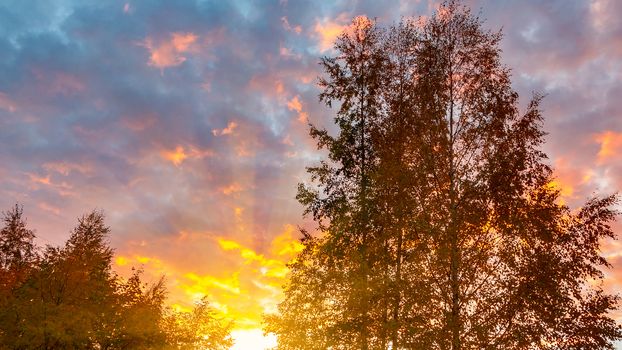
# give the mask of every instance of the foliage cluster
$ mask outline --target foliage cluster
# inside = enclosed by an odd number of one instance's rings
[[[541,147],[544,140],[539,96],[535,95],[525,112],[519,111],[518,94],[511,88],[510,71],[500,63],[500,33],[483,30],[481,20],[457,1],[447,1],[428,19],[407,20],[384,29],[368,18],[358,16],[335,43],[336,56],[323,58],[320,100],[336,109],[336,133],[311,125],[311,134],[329,157],[308,170],[314,183],[299,186],[298,198],[319,225],[321,236],[305,234],[305,248],[290,266],[292,272],[277,314],[266,317],[266,331],[277,335],[279,350],[327,349],[612,349],[612,341],[622,337],[621,329],[610,316],[620,298],[602,291],[603,267],[610,266],[600,253],[600,240],[614,237],[610,224],[615,218],[616,196],[590,199],[577,211],[560,202],[560,193]]]
[[[107,240],[111,229],[105,225],[103,213],[95,211],[81,217],[64,246],[39,248],[35,244],[35,233],[26,226],[22,208],[17,205],[3,215],[4,226],[0,231],[0,349],[201,349],[224,350],[232,345],[230,334],[231,323],[219,318],[206,300],[200,301],[190,313],[177,312],[165,306],[166,292],[164,278],[152,284],[141,281],[142,270],[135,270],[127,280],[115,274],[112,269],[113,252]]]

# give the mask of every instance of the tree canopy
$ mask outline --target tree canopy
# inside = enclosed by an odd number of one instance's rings
[[[110,228],[105,225],[103,213],[98,211],[91,212],[81,217],[64,246],[60,247],[49,246],[42,248],[36,246],[34,232],[27,227],[22,208],[17,205],[4,214],[4,226],[0,231],[0,349],[208,349],[217,350],[228,349],[233,343],[230,333],[232,323],[217,316],[206,300],[200,301],[190,313],[177,312],[165,306],[166,290],[163,278],[152,284],[141,281],[142,270],[136,270],[127,280],[112,272],[113,251],[108,242]]]
[[[610,266],[599,250],[602,238],[614,237],[610,224],[615,218],[616,195],[589,199],[581,208],[572,209],[560,201],[560,191],[552,185],[555,176],[541,148],[545,138],[540,103],[542,96],[535,93],[525,111],[520,111],[518,94],[512,89],[510,70],[501,63],[500,33],[483,29],[483,21],[455,0],[443,3],[431,17],[403,21],[386,28],[367,18],[358,16],[334,44],[336,55],[320,60],[326,74],[320,80],[320,100],[336,108],[337,135],[311,124],[310,134],[329,155],[318,165],[307,168],[313,183],[299,185],[298,199],[318,223],[320,235],[303,234],[305,248],[290,265],[291,275],[277,314],[266,317],[266,331],[278,335],[278,349],[612,349],[612,341],[622,338],[622,330],[610,316],[620,298],[602,291],[603,268]]]

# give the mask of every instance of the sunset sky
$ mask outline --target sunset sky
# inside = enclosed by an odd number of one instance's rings
[[[259,349],[272,340],[261,337],[261,313],[274,311],[287,271],[285,264],[300,249],[298,227],[314,228],[312,221],[302,218],[302,208],[295,200],[296,184],[306,179],[305,168],[321,158],[308,134],[307,121],[330,128],[334,112],[318,102],[319,57],[333,54],[332,42],[354,16],[365,15],[387,25],[405,17],[431,14],[436,1],[177,1],[40,0],[0,2],[0,211],[22,203],[30,227],[36,229],[39,244],[63,245],[78,216],[93,209],[104,209],[112,234],[109,240],[116,251],[115,269],[124,276],[134,267],[144,267],[148,281],[165,274],[173,307],[184,309],[206,294],[216,309],[235,321],[236,349]],[[520,95],[523,110],[533,91],[544,92],[545,128],[549,133],[545,147],[566,203],[575,208],[591,194],[609,194],[622,189],[622,10],[622,0],[560,1],[472,1],[465,1],[486,20],[484,27],[503,30],[503,61],[513,69],[513,85]],[[615,266],[607,272],[607,289],[622,291],[622,242],[605,242],[603,252]],[[622,234],[622,224],[618,223],[615,230]]]

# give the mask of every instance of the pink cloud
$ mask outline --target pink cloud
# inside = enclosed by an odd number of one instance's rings
[[[372,24],[372,20],[365,16],[358,16],[351,20],[351,16],[346,13],[342,13],[335,18],[336,19],[325,18],[321,20],[316,20],[314,28],[314,33],[318,43],[318,47],[321,52],[324,52],[332,48],[336,40],[341,34],[345,32],[350,35],[352,34],[355,26],[365,27]]]
[[[169,39],[156,42],[150,37],[146,38],[142,45],[147,48],[150,54],[148,65],[162,69],[180,65],[187,60],[185,54],[195,50],[194,44],[197,42],[198,36],[192,33],[183,33],[177,32],[171,34]]]
[[[298,117],[297,120],[302,123],[307,123],[308,121],[308,114],[305,112],[303,112],[302,104],[300,100],[298,95],[288,101],[287,106],[290,111],[294,111],[298,113]]]
[[[43,168],[49,171],[53,171],[62,175],[67,176],[72,172],[75,172],[83,174],[88,174],[92,173],[93,169],[89,165],[77,163],[65,162],[50,162],[43,164]]]
[[[622,150],[622,133],[618,133],[614,131],[605,131],[595,135],[593,140],[601,146],[598,153],[597,158],[599,164],[603,164],[619,156],[619,151]]]
[[[342,13],[335,19],[325,18],[321,20],[317,19],[314,28],[314,32],[318,41],[318,46],[321,52],[331,49],[337,37],[348,27],[348,23],[350,19],[349,15],[346,13]]]
[[[17,109],[17,104],[13,101],[5,94],[1,92],[0,93],[0,108],[6,110],[10,112],[15,112]]]
[[[283,27],[286,31],[290,31],[296,33],[296,34],[300,34],[302,31],[302,27],[299,25],[292,26],[289,22],[287,17],[286,16],[283,16],[282,18],[281,16],[281,20]]]
[[[239,127],[237,123],[232,121],[228,123],[227,127],[226,127],[222,129],[213,129],[211,133],[215,136],[219,136],[228,135],[232,134],[237,127]]]
[[[86,90],[86,85],[81,78],[74,74],[61,71],[50,71],[46,69],[38,67],[32,68],[32,72],[35,77],[40,83],[44,92],[54,95],[58,95],[71,96]]]

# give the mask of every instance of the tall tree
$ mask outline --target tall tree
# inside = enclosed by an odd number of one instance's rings
[[[428,19],[402,23],[385,32],[374,27],[374,36],[373,65],[364,66],[360,53],[361,42],[344,33],[337,43],[338,57],[322,60],[328,77],[320,81],[324,89],[320,99],[341,102],[336,120],[340,133],[336,138],[312,128],[320,146],[329,148],[329,161],[309,170],[325,195],[303,189],[298,197],[320,223],[327,218],[329,225],[320,224],[322,236],[305,239],[306,248],[291,265],[292,273],[278,315],[268,318],[268,330],[278,334],[280,349],[317,348],[303,344],[319,340],[325,348],[526,349],[586,349],[611,348],[611,341],[622,337],[622,331],[608,315],[616,307],[619,297],[606,294],[596,282],[603,279],[601,268],[609,265],[599,253],[600,239],[614,236],[608,224],[615,218],[616,196],[590,200],[577,213],[559,202],[560,192],[550,185],[554,176],[540,148],[545,138],[539,106],[541,96],[535,96],[524,113],[519,113],[517,93],[511,89],[510,71],[500,63],[500,33],[482,30],[482,21],[456,1],[447,1]],[[343,116],[365,116],[365,123],[354,123]],[[364,310],[361,318],[351,317],[350,310]],[[366,137],[354,138],[365,124]],[[361,333],[338,332],[334,330],[355,329]],[[377,83],[360,88],[360,82]],[[360,300],[353,309],[351,299]],[[360,105],[352,101],[367,101]]]
[[[339,307],[331,307],[337,314],[329,332],[335,334],[332,345],[356,343],[361,350],[370,348],[373,319],[376,311],[373,304],[377,301],[371,293],[373,284],[374,252],[370,250],[374,236],[375,228],[371,219],[375,214],[370,203],[374,194],[373,174],[377,161],[371,138],[380,116],[380,103],[381,73],[384,60],[380,45],[381,31],[372,20],[364,17],[356,17],[349,28],[338,40],[334,47],[343,54],[334,58],[324,58],[321,63],[328,74],[327,78],[319,81],[324,90],[319,99],[330,106],[336,100],[340,104],[335,121],[339,128],[339,135],[333,136],[326,130],[311,126],[311,134],[317,141],[319,147],[329,151],[329,160],[307,170],[321,187],[321,193],[312,187],[299,187],[298,198],[326,231],[331,232],[318,254],[325,254],[331,266],[327,270],[322,283],[331,285],[348,284],[348,288],[338,288],[325,302]]]
[[[164,278],[161,278],[151,285],[140,280],[143,270],[134,268],[132,275],[126,280],[117,280],[115,293],[116,299],[114,305],[116,318],[114,318],[109,331],[110,336],[101,348],[108,349],[153,349],[162,348],[166,343],[167,334],[169,330],[163,326],[165,311],[166,288]]]
[[[25,219],[23,217],[23,208],[17,204],[10,210],[3,213],[3,218],[4,226],[0,231],[0,289],[4,290],[12,288],[19,284],[24,276],[25,271],[32,267],[36,260],[37,256],[34,241],[35,236],[33,231],[27,228]]]
[[[79,218],[78,224],[72,231],[69,239],[62,248],[47,247],[38,272],[33,278],[31,292],[37,302],[27,322],[32,331],[32,340],[40,342],[42,348],[47,349],[62,347],[90,348],[105,343],[112,326],[115,313],[114,306],[115,277],[111,269],[113,253],[107,241],[110,230],[105,224],[103,212],[94,211]]]
[[[24,317],[23,311],[16,303],[17,299],[16,295],[23,286],[34,269],[37,262],[38,256],[34,242],[34,232],[27,228],[25,219],[23,217],[23,208],[17,204],[10,210],[3,213],[4,226],[0,231],[0,344],[15,335],[9,330]]]

